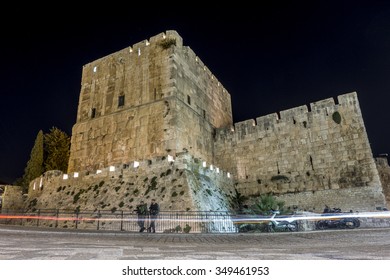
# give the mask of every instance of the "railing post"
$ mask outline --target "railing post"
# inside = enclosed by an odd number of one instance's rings
[[[122,209],[121,211],[121,218],[120,227],[120,231],[123,231],[123,224],[124,214]]]
[[[25,212],[24,214],[23,208],[22,210],[17,210],[21,212],[17,212],[15,213],[14,211],[14,215],[17,213],[22,213],[24,217]],[[20,220],[20,223],[23,227],[23,216]]]
[[[209,231],[210,224],[208,220],[208,213],[206,210],[205,215],[206,227],[205,228],[207,234]]]
[[[101,218],[100,210],[98,210],[97,226],[97,230],[99,230],[100,222],[100,216]]]
[[[75,229],[79,228],[78,227],[78,223],[79,211],[77,208],[75,211],[76,216],[75,223]]]
[[[176,212],[176,221],[174,226],[173,227],[175,230],[177,225],[176,223],[179,221],[179,214],[180,213]]]
[[[39,225],[39,221],[40,213],[40,209],[38,209],[38,213],[37,224],[37,228]]]
[[[56,219],[55,226],[57,229],[58,225],[59,211],[57,208],[56,211]]]

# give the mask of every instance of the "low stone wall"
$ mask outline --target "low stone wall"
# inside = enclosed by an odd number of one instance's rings
[[[381,186],[367,186],[365,187],[354,187],[343,189],[331,189],[315,191],[304,192],[285,194],[278,196],[279,200],[285,201],[285,206],[293,209],[297,209],[315,212],[322,212],[326,204],[331,208],[341,208],[343,212],[348,212],[352,210],[352,212],[367,212],[376,211],[379,207],[381,210],[384,206],[385,208],[382,189]]]
[[[154,197],[159,204],[161,211],[229,211],[231,207],[230,203],[234,188],[234,180],[228,177],[228,173],[213,166],[204,166],[202,161],[196,159],[186,154],[184,154],[169,162],[166,156],[140,162],[123,165],[113,166],[91,172],[85,172],[66,174],[56,170],[50,171],[31,181],[26,199],[22,198],[21,191],[16,187],[10,186],[5,198],[3,208],[12,209],[19,208],[28,210],[41,209],[89,210],[133,211],[142,200],[147,203]]]
[[[9,185],[5,185],[5,190],[2,197],[2,209],[23,209],[27,196],[22,194],[22,187],[18,186]]]
[[[388,163],[388,157],[387,155],[383,155],[376,158],[375,159],[378,171],[386,201],[387,205],[387,209],[390,209],[390,167]]]

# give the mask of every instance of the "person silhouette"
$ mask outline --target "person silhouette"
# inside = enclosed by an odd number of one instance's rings
[[[138,218],[137,222],[140,228],[139,232],[143,232],[146,228],[145,227],[145,222],[148,212],[147,208],[147,204],[142,201],[140,201],[140,204],[138,204],[135,210],[138,216]]]
[[[149,208],[150,221],[151,221],[150,225],[148,228],[148,232],[150,232],[155,233],[155,222],[159,213],[159,206],[156,202],[155,199],[152,199]]]

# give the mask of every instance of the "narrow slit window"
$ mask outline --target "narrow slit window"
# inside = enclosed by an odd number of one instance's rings
[[[120,95],[118,98],[118,107],[120,107],[124,106],[125,95],[124,97],[124,95]]]
[[[92,108],[91,111],[91,118],[95,118],[96,114],[96,108]]]
[[[187,96],[187,102],[190,106],[191,104],[191,98],[188,94]]]
[[[203,110],[203,117],[206,118],[206,112],[207,111]]]

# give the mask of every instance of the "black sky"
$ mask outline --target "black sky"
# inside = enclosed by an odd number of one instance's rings
[[[234,123],[353,91],[357,92],[373,154],[389,153],[390,125],[389,111],[390,91],[390,1],[272,1],[273,5],[262,1],[254,7],[244,7],[242,3],[236,3],[235,12],[189,4],[178,12],[164,6],[152,12],[148,9],[138,12],[137,8],[112,7],[103,13],[90,13],[74,15],[63,10],[60,17],[58,12],[25,17],[12,10],[8,20],[1,19],[1,45],[0,89],[1,105],[0,132],[0,182],[12,182],[18,177],[22,176],[38,131],[49,132],[50,128],[57,127],[70,135],[76,119],[82,69],[83,65],[132,45],[166,30],[176,30],[183,37],[184,45],[189,46],[201,59],[231,94]]]

